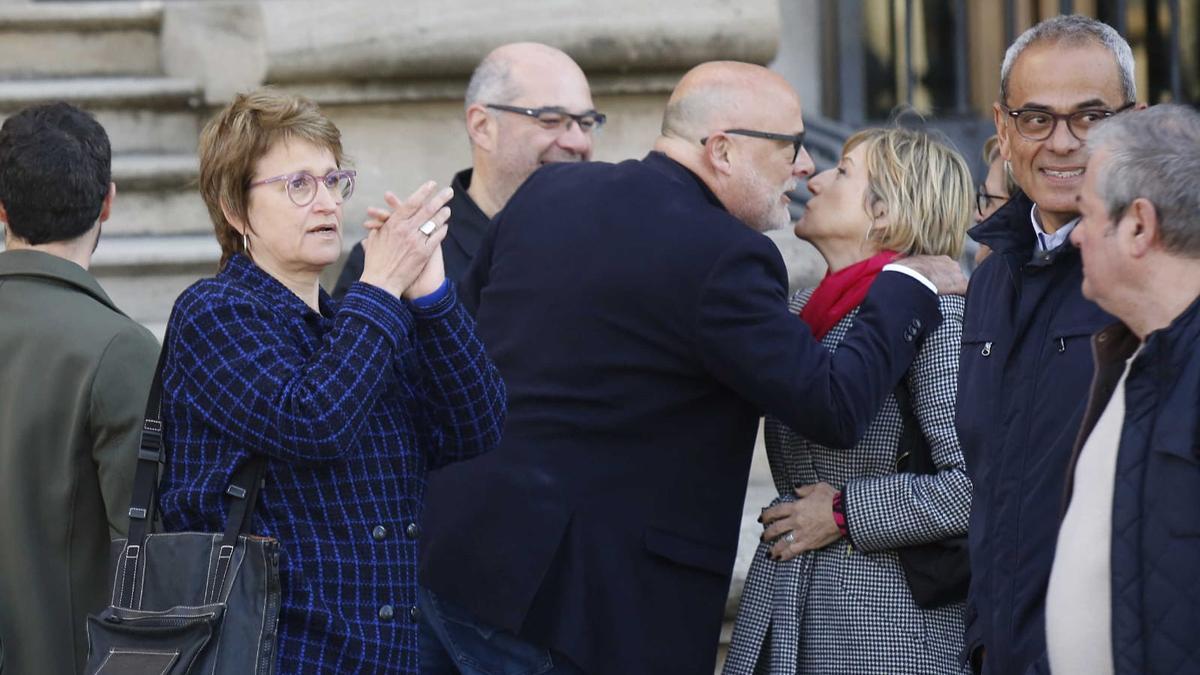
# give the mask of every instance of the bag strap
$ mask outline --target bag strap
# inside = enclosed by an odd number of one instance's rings
[[[162,373],[165,363],[167,350],[165,344],[160,353],[147,401],[133,484],[130,507],[128,511],[129,522],[127,543],[140,545],[149,531],[149,524],[153,521],[157,504],[157,486],[160,468],[165,462],[162,439],[161,405]]]
[[[144,543],[156,514],[159,476],[165,463],[165,455],[162,438],[163,426],[161,419],[162,374],[166,359],[166,344],[164,340],[148,395],[130,502],[127,541],[119,563],[121,567],[113,605],[131,607],[138,584]],[[206,597],[206,603],[219,594],[239,536],[249,531],[260,488],[264,480],[266,461],[264,457],[255,455],[239,467],[232,476],[226,492],[232,500],[219,548],[215,581]]]
[[[898,445],[898,453],[896,465],[898,471],[911,473],[926,474],[937,473],[937,467],[932,458],[931,449],[916,417],[907,383],[902,380],[894,390],[901,418],[902,430]]]
[[[210,604],[217,601],[221,594],[239,536],[249,532],[253,514],[259,491],[264,481],[266,459],[260,455],[256,455],[239,467],[232,478],[226,492],[233,500],[230,506],[225,528],[220,543],[213,583],[209,585],[204,604]]]

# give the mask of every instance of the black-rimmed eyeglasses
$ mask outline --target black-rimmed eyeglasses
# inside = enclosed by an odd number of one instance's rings
[[[802,131],[797,134],[786,134],[734,128],[736,129],[725,129],[722,133],[772,140],[788,142],[792,144],[794,152],[791,162],[794,164],[803,145],[805,134],[806,133]],[[700,138],[701,145],[705,145],[709,137]]]
[[[589,133],[598,129],[603,126],[607,118],[605,114],[592,110],[577,114],[571,113],[560,107],[554,106],[531,108],[487,103],[485,107],[506,112],[519,114],[534,118],[543,127],[547,129],[569,129],[570,122],[574,121],[584,133]]]
[[[976,200],[977,212],[981,218],[985,216],[985,212],[989,212],[994,202],[998,206],[1008,201],[1009,196],[997,195],[988,193],[984,185],[979,185],[976,191]]]
[[[1029,108],[1011,109],[1001,103],[1001,108],[1012,119],[1019,134],[1026,139],[1032,141],[1042,141],[1051,137],[1060,121],[1064,121],[1072,135],[1079,141],[1085,141],[1088,133],[1093,127],[1116,114],[1126,111],[1134,106],[1136,102],[1129,102],[1114,110],[1103,108],[1088,108],[1065,114],[1056,113],[1040,108]]]

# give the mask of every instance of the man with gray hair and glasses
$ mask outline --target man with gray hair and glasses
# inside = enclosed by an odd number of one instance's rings
[[[1082,267],[1079,253],[1068,237],[1079,221],[1077,198],[1086,174],[1086,145],[1093,131],[1111,117],[1136,105],[1132,51],[1126,41],[1111,27],[1087,17],[1072,15],[1047,19],[1024,32],[1007,50],[1002,66],[1000,98],[993,107],[1000,152],[1020,189],[1007,204],[970,231],[970,237],[994,250],[972,277],[967,297],[958,385],[957,427],[974,490],[969,536],[972,579],[967,608],[966,650],[975,672],[1006,675],[1036,672],[1045,665],[1044,603],[1068,461],[1084,409],[1093,363],[1088,338],[1113,318],[1081,293]]]
[[[449,205],[451,213],[447,235],[442,244],[446,277],[458,283],[468,268],[488,228],[489,222],[534,170],[546,163],[584,161],[591,159],[595,132],[606,122],[606,115],[595,111],[586,75],[566,53],[544,44],[527,42],[502,45],[489,53],[472,74],[465,97],[465,119],[472,152],[472,167],[459,172],[450,184],[455,193]],[[364,255],[361,244],[354,245],[332,295],[339,299],[362,274]]]
[[[1194,580],[1200,561],[1200,360],[1193,358],[1200,346],[1200,169],[1200,113],[1181,105],[1162,105],[1116,119],[1095,132],[1079,202],[1082,218],[1070,236],[1083,255],[1083,294],[1120,320],[1092,338],[1097,367],[1071,464],[1068,505],[1060,529],[1047,598],[1046,625],[1049,661],[1054,673],[1200,673],[1200,588]]]

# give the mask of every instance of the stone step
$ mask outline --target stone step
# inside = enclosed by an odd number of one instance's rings
[[[191,189],[195,188],[198,177],[198,158],[191,154],[122,153],[113,157],[111,173],[120,190]]]
[[[113,157],[113,179],[117,186],[117,195],[111,218],[105,225],[105,235],[204,235],[211,239],[212,226],[207,210],[196,188],[198,170],[196,156],[188,154],[122,154]]]
[[[16,4],[0,3],[0,77],[80,76],[91,75],[153,75],[161,72],[160,41],[163,9],[161,2],[51,2],[34,4]]]
[[[212,227],[207,210],[198,193],[193,190],[122,191],[118,181],[118,192],[110,220],[104,224],[104,234],[125,236],[156,235],[205,235],[212,238]]]
[[[93,256],[91,269],[106,275],[118,275],[134,272],[154,273],[163,271],[202,270],[210,275],[215,272],[221,250],[212,234],[136,236],[115,235],[105,231]]]
[[[83,78],[51,78],[28,80],[0,80],[0,119],[30,105],[60,100],[70,102],[94,113],[109,135],[115,153],[195,153],[203,114],[203,93],[199,84],[190,80],[160,77],[87,77]]]
[[[150,328],[160,339],[175,300],[181,292],[198,279],[215,274],[220,251],[213,235],[157,236],[115,236],[106,230],[94,255],[91,270],[114,302],[135,320]]]

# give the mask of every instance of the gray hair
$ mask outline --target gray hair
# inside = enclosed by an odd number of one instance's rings
[[[1008,105],[1009,83],[1012,69],[1019,56],[1030,46],[1046,42],[1076,45],[1093,42],[1105,47],[1113,56],[1118,67],[1122,91],[1126,102],[1136,101],[1136,86],[1133,54],[1128,42],[1114,29],[1108,25],[1092,18],[1074,14],[1057,16],[1043,21],[1028,29],[1019,36],[1006,51],[1001,70],[1000,102]]]
[[[465,97],[464,108],[468,108],[475,103],[495,103],[506,104],[517,98],[520,94],[519,89],[512,75],[512,61],[504,56],[489,55],[474,70],[468,84]]]
[[[1148,109],[1117,115],[1101,124],[1089,134],[1088,145],[1090,152],[1108,151],[1109,156],[1095,179],[1110,217],[1114,221],[1121,217],[1136,198],[1144,198],[1155,206],[1164,248],[1172,253],[1189,257],[1200,257],[1200,191],[1196,187],[1200,180],[1200,113],[1185,105],[1163,104]]]

